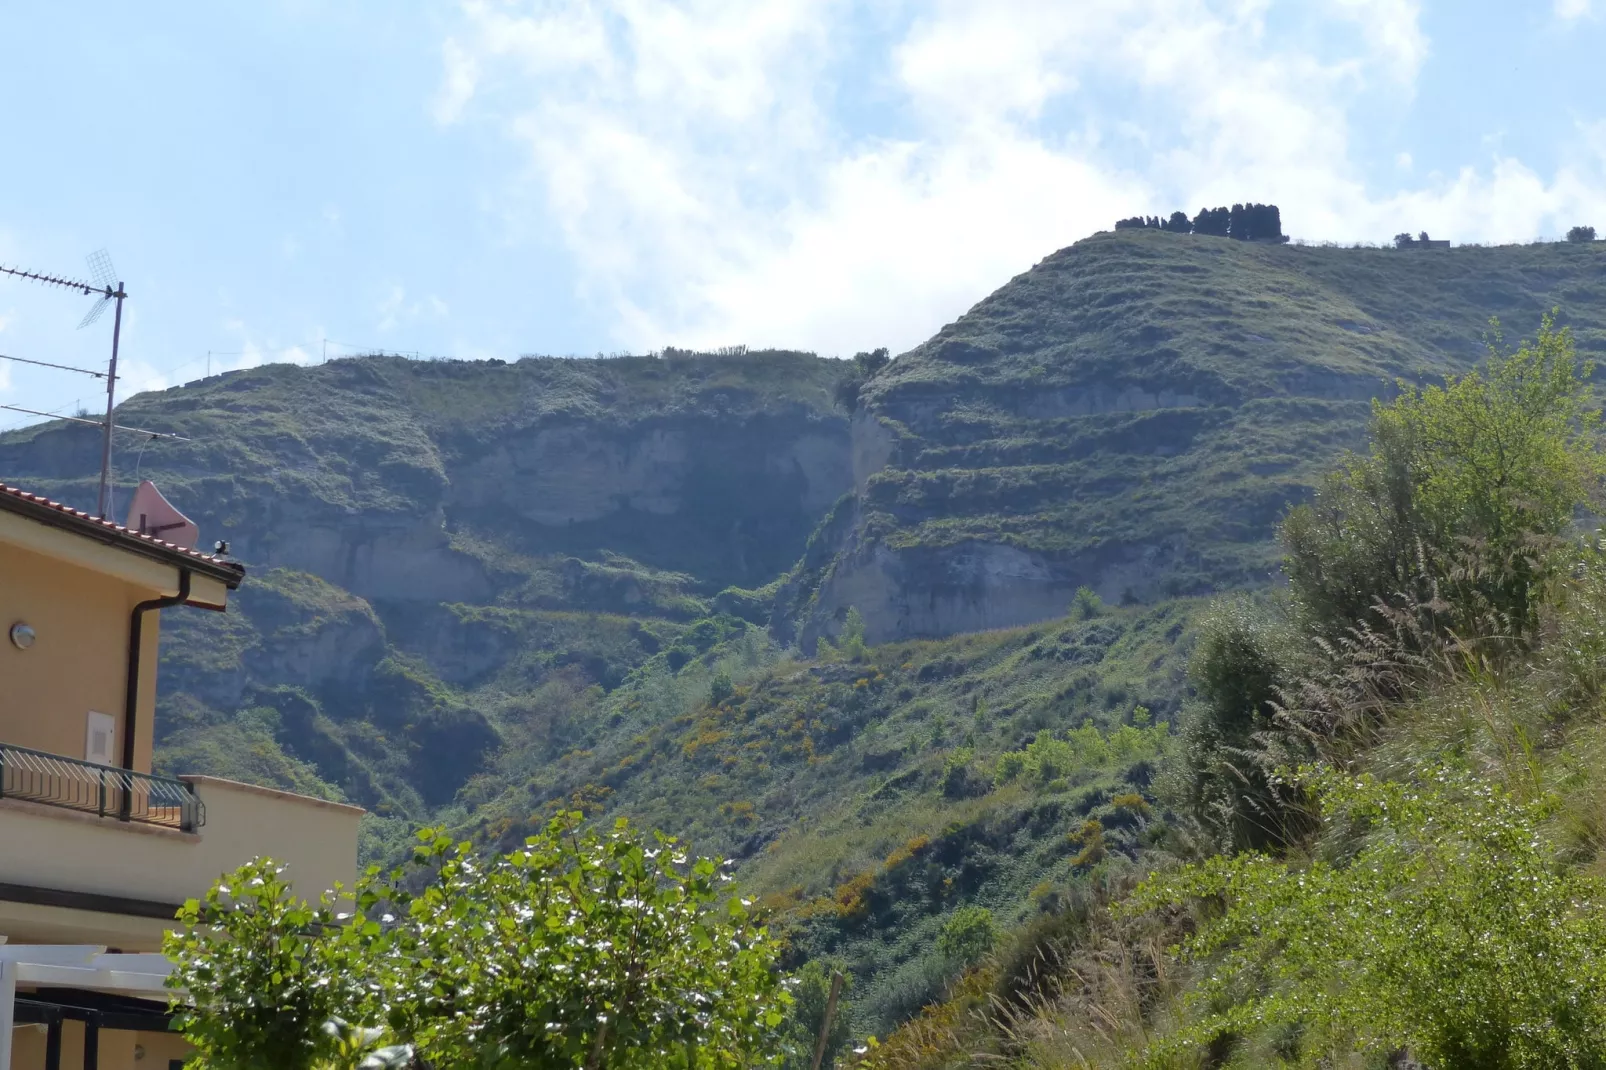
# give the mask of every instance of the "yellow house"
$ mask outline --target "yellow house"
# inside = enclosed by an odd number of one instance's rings
[[[188,521],[149,525],[131,516],[132,530],[0,483],[0,995],[0,1070],[166,1070],[184,1057],[185,1045],[166,1029],[161,941],[180,903],[203,894],[221,874],[264,854],[287,864],[299,891],[310,898],[355,876],[359,808],[204,776],[163,777],[152,773],[160,613],[175,606],[222,612],[244,577],[243,566],[180,544],[195,540],[169,534]]]

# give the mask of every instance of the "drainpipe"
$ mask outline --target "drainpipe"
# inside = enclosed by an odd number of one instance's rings
[[[191,588],[191,572],[187,569],[180,569],[177,595],[148,600],[138,603],[132,610],[129,634],[121,766],[126,770],[132,771],[134,767],[142,640],[142,623],[145,612],[180,605],[187,601]],[[125,790],[121,815],[124,820],[128,818],[132,800],[130,790]]]

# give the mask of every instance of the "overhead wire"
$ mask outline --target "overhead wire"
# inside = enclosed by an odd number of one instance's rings
[[[206,355],[154,370],[151,378],[171,383],[180,371],[206,363],[217,357],[270,356],[293,352],[311,353],[319,348],[326,362],[328,346],[370,354],[402,356],[423,359],[421,351],[390,350],[380,346],[351,343],[330,339],[319,339],[317,343],[301,343],[269,349],[249,349],[233,351],[208,351]],[[2,409],[32,416],[83,422],[102,427],[102,421],[67,415],[50,409],[62,409],[66,406],[52,406],[47,409],[35,409],[11,405],[0,405]],[[0,359],[58,370],[63,370],[92,376],[104,380],[107,372],[0,354]],[[0,272],[63,286],[83,288],[92,293],[102,292],[100,287],[62,278],[40,276],[0,266]],[[0,433],[21,429],[32,422],[24,418],[0,428]],[[132,377],[125,374],[117,377],[119,381],[126,381]],[[140,430],[125,428],[114,424],[114,430]]]
[[[23,358],[0,353],[0,359],[54,369],[70,371],[88,375],[102,379],[106,378],[107,372],[93,370],[41,361],[28,358]]]
[[[104,421],[53,413],[0,403],[0,408],[27,414],[94,426],[98,428],[104,426]],[[193,441],[186,437],[172,433],[155,431],[147,429],[114,424],[112,425],[113,431],[123,431],[155,438],[169,439],[186,442]]]

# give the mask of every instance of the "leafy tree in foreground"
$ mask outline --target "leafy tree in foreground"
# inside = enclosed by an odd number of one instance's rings
[[[1520,803],[1489,784],[1437,769],[1415,785],[1322,773],[1308,778],[1328,824],[1359,824],[1370,831],[1359,851],[1346,862],[1295,865],[1257,854],[1215,859],[1149,880],[1123,909],[1129,914],[1201,901],[1223,905],[1221,916],[1183,943],[1182,954],[1208,971],[1187,1002],[1203,1015],[1144,1053],[1151,1066],[1230,1036],[1292,1029],[1312,1065],[1327,1050],[1368,1052],[1381,1059],[1403,1049],[1432,1067],[1489,1070],[1606,1066],[1606,888],[1559,861],[1536,830],[1546,807]]]
[[[1350,458],[1320,485],[1313,503],[1294,509],[1284,522],[1285,566],[1294,600],[1318,635],[1339,636],[1363,624],[1380,624],[1376,606],[1445,602],[1436,627],[1472,636],[1493,617],[1499,634],[1521,637],[1534,627],[1537,588],[1554,572],[1556,542],[1597,486],[1602,464],[1595,437],[1600,414],[1588,382],[1594,367],[1577,359],[1571,329],[1556,329],[1552,315],[1545,316],[1536,339],[1509,353],[1501,347],[1497,324],[1486,368],[1424,388],[1401,382],[1399,396],[1390,404],[1374,402],[1371,452]]]
[[[503,858],[482,866],[470,848],[439,837],[419,848],[418,863],[439,869],[435,882],[414,898],[392,888],[394,899],[407,902],[406,916],[388,954],[393,1025],[439,1067],[750,1067],[778,1057],[777,1032],[791,998],[774,972],[775,947],[738,897],[723,900],[721,868],[711,859],[692,859],[671,838],[638,836],[622,819],[607,837],[575,831],[573,814]]]
[[[1429,654],[1457,641],[1480,641],[1488,650],[1525,649],[1536,631],[1542,589],[1558,574],[1574,513],[1598,488],[1602,459],[1596,444],[1599,415],[1588,381],[1593,368],[1577,359],[1571,334],[1546,315],[1535,340],[1506,352],[1496,332],[1486,368],[1426,388],[1402,383],[1395,401],[1374,402],[1370,451],[1349,457],[1320,483],[1313,501],[1290,511],[1282,526],[1287,601],[1231,599],[1217,604],[1202,624],[1190,669],[1195,695],[1183,719],[1183,762],[1165,776],[1166,791],[1229,849],[1267,849],[1296,840],[1310,828],[1301,793],[1270,776],[1272,770],[1321,757],[1321,747],[1405,693]]]
[[[543,1068],[711,1070],[769,1065],[784,1054],[780,1030],[791,995],[775,970],[776,947],[729,890],[717,862],[689,857],[671,838],[641,836],[621,820],[607,836],[577,829],[578,815],[567,815],[507,856],[483,862],[468,845],[425,832],[413,863],[427,877],[419,891],[416,873],[369,874],[358,887],[359,916],[333,914],[328,902],[314,909],[294,898],[269,862],[252,862],[184,911],[185,931],[170,937],[168,950],[179,964],[172,983],[188,990],[193,1004],[180,1021],[210,1070],[300,1070],[337,1055],[349,1021],[388,1029],[434,1070]]]
[[[337,1055],[338,1037],[323,1027],[329,1021],[349,1012],[361,1000],[361,979],[343,970],[334,943],[322,937],[340,927],[329,896],[316,907],[292,896],[282,867],[258,858],[217,882],[203,900],[187,902],[176,917],[183,929],[167,935],[163,951],[176,963],[171,983],[189,991],[190,1001],[177,1003],[175,1022],[209,1070],[298,1070]]]

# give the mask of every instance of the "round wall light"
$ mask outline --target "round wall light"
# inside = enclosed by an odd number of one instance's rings
[[[33,627],[23,622],[17,622],[12,625],[9,631],[9,636],[12,644],[20,650],[27,650],[35,643],[36,633]]]

